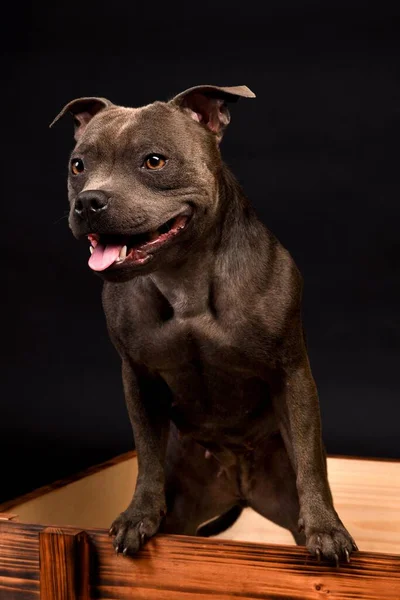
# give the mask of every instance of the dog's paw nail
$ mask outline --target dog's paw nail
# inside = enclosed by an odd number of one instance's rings
[[[350,563],[350,555],[348,550],[346,549],[345,548],[346,562],[349,563]]]
[[[320,562],[321,562],[321,552],[319,548],[316,549],[316,553],[317,561]]]
[[[141,545],[143,545],[146,539],[146,535],[144,533],[140,533],[140,539]]]
[[[120,551],[120,546],[118,543],[115,547],[115,553],[118,555]]]
[[[126,547],[124,547],[122,554],[126,557],[128,553],[128,548]]]
[[[354,543],[354,540],[352,544],[355,551],[359,551],[359,549],[355,542]]]
[[[339,567],[339,556],[336,554],[334,555],[336,567]]]
[[[318,536],[317,539],[318,546],[322,546],[322,540],[320,536]]]
[[[109,530],[108,534],[110,537],[114,535],[115,531],[113,525]]]

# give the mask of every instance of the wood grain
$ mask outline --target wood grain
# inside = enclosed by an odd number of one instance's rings
[[[400,461],[376,461],[328,457],[328,472],[336,509],[361,550],[394,554],[400,554]],[[13,512],[18,514],[18,520],[29,523],[66,525],[81,529],[94,528],[109,528],[116,515],[126,508],[130,501],[135,485],[137,470],[137,460],[133,452],[123,456],[88,471],[86,476],[68,480],[42,489],[42,493],[20,499],[20,503],[13,506]],[[218,537],[238,541],[268,543],[289,545],[295,543],[289,532],[246,508],[235,525]]]
[[[56,490],[78,481],[86,477],[100,472],[123,462],[130,460],[136,460],[137,453],[133,450],[114,457],[111,459],[92,466],[84,470],[38,488],[20,496],[0,503],[0,513],[6,512],[17,505],[23,504]],[[348,461],[354,461],[354,465],[359,461],[369,461],[373,463],[382,463],[382,469],[385,469],[385,463],[393,463],[399,466],[400,462],[398,459],[386,458],[362,457],[356,457],[339,455],[329,456],[328,463],[332,460],[335,461],[336,459]]]
[[[104,462],[92,466],[84,470],[46,485],[40,487],[16,498],[11,499],[0,503],[0,513],[5,513],[17,505],[29,502],[44,495],[78,481],[89,476],[102,471],[123,462],[136,459],[136,451],[129,451]]]
[[[153,540],[133,559],[115,555],[106,531],[88,530],[89,537],[96,556],[96,573],[91,583],[91,597],[101,600],[208,600],[244,600],[259,599],[314,600],[318,599],[337,600],[400,600],[400,556],[360,552],[355,554],[350,565],[344,565],[339,568],[324,564],[318,565],[304,548],[243,543],[181,536],[159,536]],[[44,528],[11,522],[1,522],[0,527],[0,600],[39,600],[39,532]],[[63,528],[64,533],[78,533],[72,529]]]
[[[5,521],[0,523],[0,600],[39,600],[39,539],[38,535],[41,527],[34,525],[22,525]]]
[[[39,533],[40,593],[40,600],[90,600],[89,578],[90,574],[90,551],[88,535],[84,532],[66,532],[58,528],[48,527]]]

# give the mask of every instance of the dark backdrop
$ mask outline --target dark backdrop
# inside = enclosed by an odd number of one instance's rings
[[[382,4],[277,1],[257,4],[186,3],[102,3],[38,6],[11,5],[2,25],[2,163],[1,192],[2,354],[0,432],[3,500],[132,448],[133,442],[122,395],[119,360],[107,337],[100,299],[101,281],[87,269],[88,247],[75,241],[67,227],[66,167],[72,143],[72,124],[66,121],[49,131],[48,124],[66,102],[79,95],[102,95],[117,103],[135,106],[167,98],[195,84],[247,85],[257,93],[257,100],[241,100],[232,110],[232,121],[222,145],[223,153],[265,222],[293,255],[305,278],[304,317],[312,366],[320,393],[324,438],[329,453],[400,458],[399,425],[399,360],[400,332],[399,309],[399,136],[400,130],[399,19]]]

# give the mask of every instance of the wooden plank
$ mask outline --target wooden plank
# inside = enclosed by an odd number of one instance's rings
[[[41,497],[55,490],[59,489],[84,478],[114,466],[119,463],[134,459],[136,458],[136,451],[130,451],[117,456],[107,461],[92,466],[84,470],[46,485],[40,487],[19,497],[8,500],[0,504],[0,513],[8,512],[11,509],[18,505],[26,503]]]
[[[58,528],[48,527],[39,533],[40,590],[40,600],[90,600],[89,578],[90,574],[90,551],[88,535],[84,532],[67,532]]]
[[[328,471],[336,508],[345,524],[355,539],[359,548],[364,551],[400,554],[400,461],[379,461],[347,459],[330,457],[328,461]],[[134,489],[138,462],[134,456],[125,455],[125,460],[111,461],[100,470],[96,470],[87,476],[53,489],[36,498],[14,506],[13,511],[18,514],[18,520],[29,523],[66,525],[81,529],[94,528],[108,529],[114,519],[129,503]],[[289,532],[246,508],[236,524],[218,537],[239,541],[293,545],[293,539]]]
[[[100,576],[97,597],[115,600],[192,600],[200,598],[214,600],[247,600],[259,598],[314,600],[318,598],[341,599],[400,600],[400,557],[358,552],[349,565],[344,565],[338,568],[328,565],[320,565],[307,553],[306,548],[226,542],[181,536],[159,536],[150,543],[133,560],[111,555],[107,538],[100,534],[94,534],[97,551]]]
[[[100,472],[122,462],[130,460],[135,460],[137,455],[135,450],[121,454],[104,462],[92,466],[84,470],[36,489],[21,496],[0,503],[0,513],[6,512],[17,505],[23,504],[53,491],[59,489],[93,474]],[[357,461],[368,461],[372,463],[382,463],[382,469],[385,470],[385,463],[389,464],[394,463],[400,465],[400,459],[367,457],[356,457],[340,455],[329,456],[327,462],[339,460],[352,461],[357,468]]]
[[[350,565],[344,565],[339,568],[325,564],[318,565],[304,548],[243,543],[221,540],[208,540],[183,536],[157,536],[133,559],[116,556],[107,533],[100,530],[89,530],[88,534],[96,554],[96,574],[92,582],[91,597],[101,600],[208,600],[247,600],[260,599],[313,600],[325,598],[332,600],[400,600],[400,556],[361,552],[355,554]],[[3,521],[0,525],[0,600],[39,600],[39,533],[42,527]],[[65,528],[65,532],[77,533],[76,531]]]
[[[0,600],[39,600],[39,541],[38,534],[41,527],[34,525],[21,525],[17,523],[4,521],[0,523]]]
[[[81,529],[94,528],[101,528],[108,529],[115,518],[130,502],[135,486],[137,470],[137,460],[132,458],[119,461],[106,468],[99,470],[77,480],[69,482],[65,485],[49,491],[35,498],[29,499],[21,504],[15,505],[13,510],[18,514],[18,520],[22,522],[63,526],[70,526]]]
[[[360,550],[393,554],[400,554],[400,461],[377,461],[329,457],[328,462],[328,473],[336,509],[344,523],[354,538]],[[229,529],[220,534],[219,538],[241,541],[283,544],[294,544],[292,537],[288,531],[273,524],[247,507],[238,521]]]

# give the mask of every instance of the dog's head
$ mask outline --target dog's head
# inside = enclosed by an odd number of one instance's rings
[[[255,97],[246,86],[230,87],[198,86],[181,93],[168,102],[158,102],[139,108],[129,108],[118,106],[103,98],[79,98],[68,103],[54,120],[52,125],[68,112],[74,117],[76,145],[71,155],[68,184],[70,207],[69,224],[75,238],[89,238],[91,255],[88,266],[108,280],[121,281],[129,279],[140,273],[152,271],[164,264],[176,261],[186,253],[195,239],[200,239],[211,225],[218,207],[218,173],[221,167],[219,145],[224,129],[231,119],[226,103],[237,101],[239,97]]]

